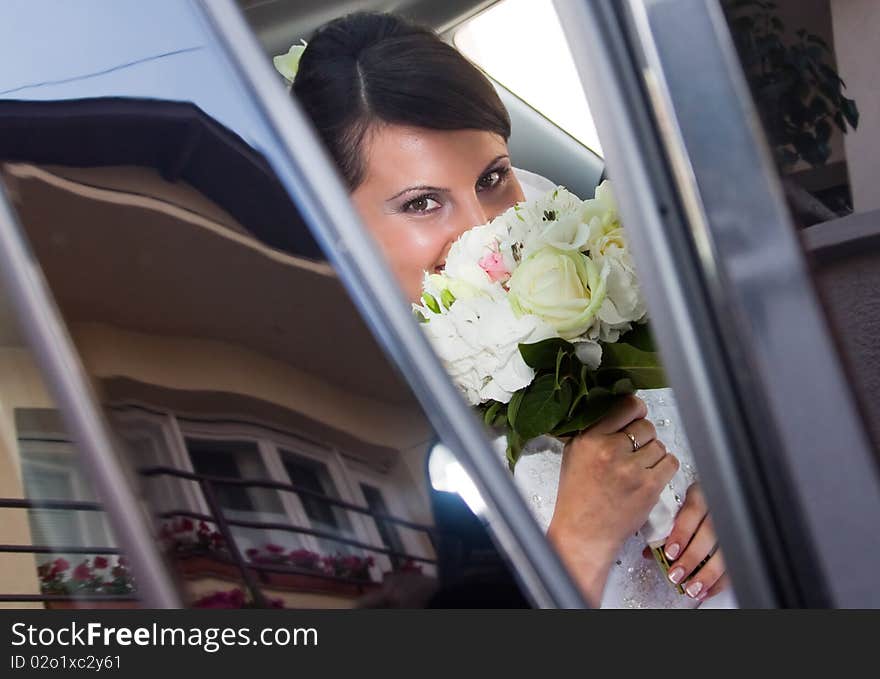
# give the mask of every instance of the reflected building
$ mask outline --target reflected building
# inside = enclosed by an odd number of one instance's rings
[[[437,563],[425,458],[434,436],[412,394],[383,355],[263,157],[234,134],[192,106],[146,101],[93,100],[84,102],[4,103],[4,184],[116,438],[116,447],[154,520],[155,533],[180,580],[186,604],[208,606],[352,607],[380,596],[396,578],[428,589]],[[25,549],[0,553],[3,595],[9,605],[66,606],[130,606],[138,594],[87,476],[4,299],[0,360],[2,544]]]

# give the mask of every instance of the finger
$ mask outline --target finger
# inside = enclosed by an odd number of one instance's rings
[[[632,448],[633,442],[627,434],[632,435],[635,440],[635,450],[642,448],[656,439],[656,429],[653,423],[646,419],[642,418],[630,423],[619,432],[613,435],[619,438]]]
[[[701,593],[697,598],[700,601],[713,597],[722,592],[730,587],[730,577],[725,573],[717,580],[713,586],[706,591]]]
[[[640,448],[635,452],[631,454],[632,463],[643,469],[651,470],[667,455],[666,449],[656,440]]]
[[[647,410],[645,403],[640,399],[632,395],[628,395],[618,399],[606,415],[586,431],[601,434],[611,434],[619,431],[634,421],[645,417]]]
[[[687,582],[685,586],[686,593],[693,598],[700,600],[706,596],[708,592],[718,581],[725,573],[725,564],[720,550],[717,550],[705,564],[696,571]]]
[[[706,516],[695,533],[692,539],[678,559],[673,562],[669,574],[669,578],[673,583],[678,584],[688,579],[696,568],[709,556],[717,545],[715,533],[712,524],[711,517]]]
[[[697,529],[708,512],[708,508],[700,488],[698,484],[693,484],[688,489],[684,503],[676,516],[672,530],[666,541],[664,548],[667,558],[672,561],[679,557],[682,551],[690,542]]]
[[[660,489],[670,481],[678,470],[680,465],[679,461],[675,455],[667,452],[659,461],[650,468],[651,474],[658,489]],[[654,442],[652,445],[663,446],[658,442]]]

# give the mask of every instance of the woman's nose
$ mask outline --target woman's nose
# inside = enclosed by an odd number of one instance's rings
[[[472,228],[487,223],[491,217],[487,213],[484,206],[475,194],[465,202],[461,204],[457,217],[455,227],[456,233],[456,237],[462,233]]]

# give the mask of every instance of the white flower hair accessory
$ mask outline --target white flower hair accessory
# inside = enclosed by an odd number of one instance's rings
[[[301,40],[299,45],[295,44],[290,47],[287,53],[273,57],[273,63],[277,71],[284,77],[288,84],[292,84],[297,73],[301,57],[307,46],[306,40]]]

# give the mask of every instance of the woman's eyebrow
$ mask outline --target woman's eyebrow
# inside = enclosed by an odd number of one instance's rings
[[[480,174],[482,175],[488,172],[493,169],[493,168],[500,160],[505,159],[509,159],[509,156],[506,154],[501,154],[489,162],[484,169]]]
[[[386,202],[392,201],[400,196],[409,192],[418,191],[441,193],[442,192],[448,192],[448,189],[424,185],[418,185],[405,188],[386,200]]]
[[[392,201],[404,194],[415,191],[431,192],[440,193],[450,191],[448,189],[432,186],[422,185],[418,185],[405,188],[387,199],[386,202]],[[501,154],[491,160],[480,174],[484,174],[492,169],[494,165],[500,161],[500,160],[509,158],[508,154]]]

